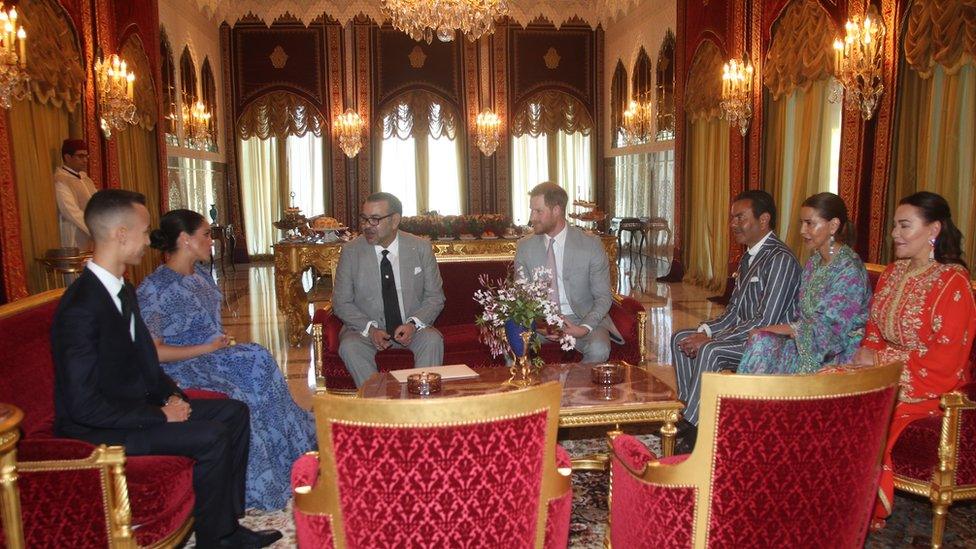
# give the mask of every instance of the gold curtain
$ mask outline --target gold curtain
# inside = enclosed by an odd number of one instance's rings
[[[898,98],[894,163],[886,223],[890,231],[893,212],[898,200],[912,193],[924,190],[938,193],[946,199],[950,206],[953,218],[963,235],[964,258],[973,268],[976,256],[976,152],[976,64],[968,63],[951,70],[939,64],[927,69],[928,78],[912,68],[904,70]],[[892,259],[892,248],[886,244],[882,256],[887,262]]]
[[[568,134],[579,132],[587,136],[594,126],[591,116],[581,102],[568,94],[553,90],[545,90],[535,94],[524,100],[512,113],[511,135],[516,138],[526,134],[537,137],[543,134],[554,134],[560,130]]]
[[[904,40],[905,46],[905,60],[924,78],[930,77],[933,67],[940,64],[950,74],[956,73],[962,65],[976,61],[976,0],[918,0],[909,8],[908,21]]]
[[[159,227],[160,207],[157,147],[155,131],[143,129],[139,126],[131,126],[125,130],[117,133],[117,141],[121,188],[139,192],[146,196],[146,206],[149,211],[152,229]],[[144,277],[151,273],[159,264],[161,260],[160,254],[155,250],[150,248],[146,252],[140,265],[129,267],[128,278],[134,285],[138,285]]]
[[[813,83],[830,77],[832,73],[833,51],[832,43],[838,32],[827,13],[817,0],[793,0],[777,24],[763,68],[764,83],[774,100],[778,100],[792,93],[798,88],[807,90]]]
[[[827,101],[831,81],[824,79],[809,84],[807,88],[797,88],[789,95],[770,102],[766,120],[767,128],[764,183],[778,206],[779,217],[776,232],[799,256],[805,255],[799,231],[798,217],[801,204],[808,197],[819,192],[834,191],[838,175],[839,133],[841,117],[841,104]]]
[[[32,295],[55,286],[48,284],[44,267],[34,259],[43,256],[48,249],[61,247],[53,179],[53,172],[61,164],[60,149],[62,141],[69,133],[69,115],[65,109],[57,107],[52,103],[43,104],[30,100],[15,101],[9,112],[9,117],[20,221],[21,242],[23,250],[28,290]]]
[[[264,95],[249,104],[240,115],[237,126],[238,136],[241,140],[247,140],[253,137],[257,137],[263,140],[273,136],[284,140],[288,135],[303,136],[309,132],[319,137],[326,125],[321,114],[310,102],[295,94],[282,91],[276,91]]]
[[[729,145],[730,129],[727,122],[716,117],[696,119],[692,122],[689,134],[687,204],[686,218],[688,222],[687,257],[686,281],[720,293],[724,293],[728,274],[729,229],[728,225],[729,195]]]

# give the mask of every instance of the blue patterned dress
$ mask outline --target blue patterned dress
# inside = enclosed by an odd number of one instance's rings
[[[794,338],[762,331],[749,338],[737,372],[756,374],[793,374],[814,373],[826,365],[849,363],[863,338],[871,294],[864,264],[849,246],[841,245],[829,264],[823,265],[820,253],[813,253],[803,271],[799,293],[800,318],[794,326],[796,334]]]
[[[197,388],[219,391],[247,404],[251,414],[251,439],[246,479],[246,507],[267,510],[284,508],[290,495],[289,475],[292,464],[301,454],[315,447],[314,421],[311,414],[295,404],[284,378],[269,351],[256,343],[242,343],[190,359],[162,364],[163,369],[182,387]],[[163,264],[142,282],[137,291],[141,312],[153,337],[173,346],[187,346],[207,343],[222,333],[221,312],[222,294],[206,270],[199,267],[193,275],[182,275]]]

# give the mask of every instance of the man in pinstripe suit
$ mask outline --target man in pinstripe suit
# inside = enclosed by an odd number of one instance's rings
[[[748,247],[741,260],[735,278],[735,287],[725,312],[716,319],[702,323],[697,330],[685,330],[675,333],[671,342],[671,350],[674,361],[680,399],[686,403],[683,427],[677,450],[690,451],[697,430],[702,373],[737,369],[750,330],[768,325],[789,323],[797,319],[797,293],[801,276],[801,268],[793,252],[774,235],[771,229],[775,224],[776,210],[772,197],[764,191],[750,190],[737,196],[731,207],[730,228],[735,241]]]

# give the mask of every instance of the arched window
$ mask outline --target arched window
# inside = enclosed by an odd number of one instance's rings
[[[632,99],[636,101],[643,102],[650,101],[652,97],[652,66],[648,55],[642,46],[635,62],[632,78]]]
[[[591,144],[592,118],[580,101],[565,93],[553,90],[543,90],[522,101],[512,114],[512,216],[515,223],[521,225],[527,224],[529,218],[528,193],[536,184],[545,181],[553,181],[566,189],[570,202],[566,210],[572,210],[574,201],[579,200],[590,201],[594,200],[593,151]]]
[[[183,50],[180,61],[180,77],[181,99],[183,108],[192,108],[192,106],[199,98],[195,65],[188,47]]]
[[[175,71],[172,49],[165,30],[161,30],[160,37],[161,68],[162,78],[161,88],[163,99],[163,126],[168,142],[175,140],[176,130],[175,122],[177,115]]]
[[[657,140],[667,140],[674,139],[675,131],[674,103],[675,59],[675,37],[670,28],[666,34],[658,56],[656,79],[656,106],[657,128]]]
[[[650,109],[653,100],[652,65],[645,49],[641,47],[634,65],[632,77],[632,94],[631,99],[644,107],[644,109]],[[637,144],[645,143],[651,137],[650,121],[647,122],[647,131],[641,131],[637,134],[631,137],[631,144]],[[649,116],[649,110],[643,111]]]
[[[217,92],[209,58],[205,58],[201,71],[201,84],[202,100],[207,110],[211,115],[209,122],[210,135],[212,136],[210,143],[210,148],[213,152],[217,150],[218,137],[217,132]]]
[[[610,98],[612,143],[612,147],[620,147],[624,145],[625,138],[622,126],[623,118],[623,113],[627,106],[627,77],[626,70],[622,61],[618,60],[617,64],[612,77]]]
[[[378,122],[381,126],[382,142],[380,148],[380,190],[396,195],[403,204],[403,214],[408,216],[435,211],[442,215],[455,215],[463,213],[464,197],[462,193],[463,167],[458,130],[458,115],[455,106],[430,92],[413,90],[396,97],[379,110]]]

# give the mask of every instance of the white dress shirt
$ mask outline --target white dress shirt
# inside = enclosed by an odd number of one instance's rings
[[[566,286],[563,267],[564,261],[568,224],[554,237],[546,236],[547,254],[550,241],[554,240],[553,248],[557,267],[557,276],[559,300],[559,307],[561,315],[567,315],[574,314],[566,293]],[[583,323],[582,326],[592,332],[592,327]]]
[[[89,260],[85,267],[90,270],[100,281],[109,293],[117,309],[121,316],[122,310],[121,300],[118,295],[124,286],[124,279],[116,276],[104,268],[96,264],[93,260]],[[133,341],[135,340],[135,325],[134,321],[135,317],[134,311],[130,321],[130,336]]]
[[[386,249],[379,245],[374,245],[375,252],[377,257],[377,265],[379,266],[383,258],[382,252],[387,249],[388,253],[387,257],[391,264],[394,277],[401,319],[405,318],[404,304],[402,292],[402,286],[399,265],[399,235],[396,237]],[[378,322],[370,320],[361,335],[368,337],[370,328],[378,325]],[[406,321],[413,321],[418,330],[427,326],[416,317],[411,317]],[[390,336],[397,327],[388,327]]]

